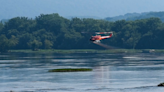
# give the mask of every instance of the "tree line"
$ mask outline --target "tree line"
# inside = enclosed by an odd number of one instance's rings
[[[149,18],[154,17],[160,18],[163,23],[164,21],[164,12],[162,11],[160,12],[151,12],[137,13],[127,13],[127,14],[114,17],[109,17],[105,18],[105,20],[112,21],[123,20],[123,19],[127,21],[132,21],[136,20]]]
[[[90,33],[97,32],[110,32],[110,31],[114,32],[114,34],[112,38],[104,40],[101,42],[108,45],[129,49],[163,49],[164,47],[163,38],[164,40],[164,23],[158,18],[153,18],[143,19],[132,21],[119,20],[114,22],[109,22],[111,21],[97,19],[87,18],[77,18],[67,19],[63,17],[56,13],[52,13],[54,14],[42,14],[38,16],[34,19],[32,19],[25,17],[15,17],[4,23],[0,22],[0,52],[4,52],[9,50],[12,49],[30,49],[34,50],[43,49],[103,49],[103,48],[90,42],[89,40],[92,35],[95,35]],[[87,33],[88,31],[88,34],[84,34],[83,32]]]

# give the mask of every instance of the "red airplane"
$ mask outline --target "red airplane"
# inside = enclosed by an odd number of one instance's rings
[[[113,32],[96,32],[96,36],[92,36],[90,40],[91,41],[96,42],[100,42],[100,40],[104,39],[111,38],[113,34]],[[97,35],[98,34],[111,34],[109,36],[105,36]]]

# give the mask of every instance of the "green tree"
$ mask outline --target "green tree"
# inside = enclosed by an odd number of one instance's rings
[[[0,25],[0,33],[1,33],[4,26],[1,22]]]
[[[0,52],[7,52],[9,48],[9,41],[5,35],[0,35],[0,40],[1,38],[0,43]]]
[[[40,16],[36,17],[37,27],[37,28],[42,29],[44,29],[48,31],[54,32],[56,34],[60,33],[60,29],[64,26],[66,27],[67,23],[68,25],[70,21],[69,20],[62,17],[57,14],[53,14],[55,13],[51,14],[45,14],[47,15],[41,14]]]
[[[134,50],[141,37],[141,34],[136,31],[135,31],[133,32],[132,32],[130,37],[127,39],[126,44],[128,44],[130,47],[131,45]]]
[[[46,39],[44,42],[44,49],[51,49],[51,48],[53,45],[54,44],[50,41]]]
[[[37,51],[38,50],[41,45],[42,47],[42,42],[41,42],[37,40],[33,40],[33,41],[28,43],[28,44],[31,48],[33,51]]]
[[[159,42],[157,43],[157,39],[158,38],[157,36],[159,32],[158,33],[158,29],[162,23],[160,19],[158,18],[150,18],[148,19],[144,19],[137,21],[136,20],[137,25],[141,25],[138,27],[138,31],[143,35],[141,35],[141,39],[139,41],[137,47],[137,48],[141,49],[139,48],[145,49],[149,48],[150,49],[159,48],[159,47],[155,45],[157,44],[161,42]]]
[[[9,20],[9,21],[5,23],[4,30],[8,31],[7,30],[15,29],[20,32],[24,32],[31,31],[31,28],[34,26],[35,22],[34,20],[30,19],[29,19],[26,17],[16,17]]]
[[[16,38],[13,34],[9,40],[9,46],[12,47],[17,45],[19,41],[18,42],[18,38]]]
[[[4,35],[0,35],[0,40],[1,38],[0,43],[0,52],[6,52],[10,49],[12,49],[10,48],[18,44],[18,39],[14,36],[13,36],[9,39]]]

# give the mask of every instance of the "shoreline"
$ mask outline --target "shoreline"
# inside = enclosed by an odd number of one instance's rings
[[[19,52],[24,53],[55,53],[64,54],[79,53],[164,53],[164,49],[110,49],[104,50],[90,49],[66,49],[68,50],[64,49],[49,49],[43,50],[45,49],[40,49],[36,51],[33,51],[29,49],[24,49],[26,50],[8,50],[10,51],[6,53],[14,52],[13,53]]]

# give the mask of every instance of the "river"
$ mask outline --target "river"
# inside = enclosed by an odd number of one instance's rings
[[[6,54],[0,54],[0,92],[9,92],[11,91],[16,92],[164,92],[164,87],[157,87],[158,83],[164,82],[164,54],[160,53],[141,53],[129,54],[125,53],[117,54],[98,54],[92,53],[60,54],[50,53],[48,54],[44,53],[40,54],[30,53],[10,53]],[[53,69],[57,69],[59,68],[92,68],[94,71],[84,72],[63,72],[51,73],[47,70]]]

